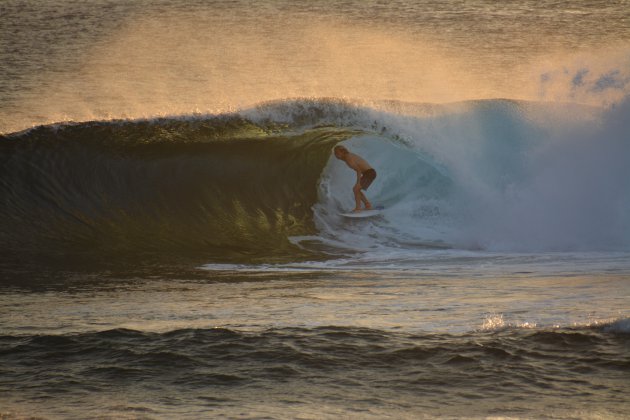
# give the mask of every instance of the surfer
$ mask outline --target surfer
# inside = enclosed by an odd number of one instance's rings
[[[335,157],[343,161],[352,169],[357,172],[357,179],[356,183],[353,187],[353,191],[356,203],[353,212],[358,212],[362,210],[361,203],[364,203],[365,209],[366,210],[372,209],[372,205],[361,190],[366,190],[371,184],[376,177],[376,172],[365,159],[349,151],[346,147],[340,145],[334,146],[334,153]]]

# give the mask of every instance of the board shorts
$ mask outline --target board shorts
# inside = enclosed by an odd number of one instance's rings
[[[361,189],[366,190],[367,190],[376,177],[376,172],[375,170],[371,168],[363,172],[361,177],[360,182]]]

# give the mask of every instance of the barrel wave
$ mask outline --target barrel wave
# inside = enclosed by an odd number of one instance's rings
[[[148,121],[100,122],[40,127],[2,139],[1,231],[3,248],[15,257],[119,257],[156,256],[160,258],[194,256],[223,259],[256,258],[261,256],[271,259],[301,252],[287,240],[290,235],[315,233],[310,208],[317,199],[316,184],[333,144],[351,135],[349,131],[322,129],[307,130],[297,134],[277,134],[277,127],[256,125],[237,116],[188,119],[167,119]]]
[[[329,99],[302,99],[264,103],[234,114],[163,118],[146,120],[69,123],[44,126],[0,137],[1,174],[0,231],[4,259],[101,260],[145,257],[159,259],[188,257],[205,262],[278,262],[319,259],[367,248],[410,251],[437,247],[532,250],[627,249],[630,241],[629,144],[627,136],[630,101],[605,109],[566,104],[556,105],[501,100],[477,101],[445,105],[384,102],[365,104]],[[338,214],[352,205],[353,172],[331,156],[331,148],[342,141],[376,167],[379,177],[367,193],[373,202],[387,207],[382,218],[359,223],[343,220]]]

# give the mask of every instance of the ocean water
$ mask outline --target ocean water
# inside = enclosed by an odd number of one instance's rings
[[[0,418],[126,418],[131,419],[266,418],[410,418],[630,419],[630,27],[629,1],[342,1],[338,2],[133,0],[47,1],[3,0],[0,13]],[[367,159],[379,174],[366,195],[385,210],[378,217],[356,220],[339,216],[353,206],[354,173],[330,153],[340,143]]]

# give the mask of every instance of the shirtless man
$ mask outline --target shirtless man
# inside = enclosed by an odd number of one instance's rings
[[[372,208],[371,204],[361,190],[367,190],[367,189],[376,177],[376,171],[361,157],[348,151],[348,149],[340,145],[334,146],[334,153],[335,157],[343,161],[352,169],[356,171],[357,175],[357,181],[353,188],[354,195],[356,204],[353,212],[358,212],[362,210],[361,204],[363,201],[366,211]]]

